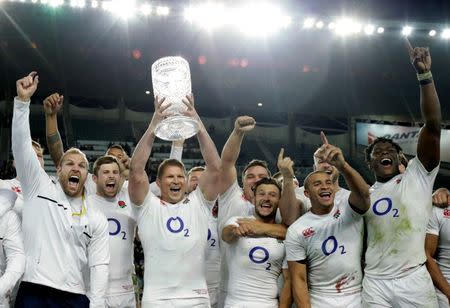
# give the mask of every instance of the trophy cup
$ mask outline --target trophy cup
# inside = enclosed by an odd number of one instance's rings
[[[171,103],[171,107],[166,110],[173,114],[160,122],[155,131],[156,136],[164,140],[170,141],[190,138],[198,132],[199,128],[199,124],[196,120],[184,115],[183,111],[187,110],[187,106],[181,100],[191,93],[191,82],[189,65],[187,61],[181,57],[165,57],[159,59],[152,64],[151,70],[154,95],[160,98],[165,98],[163,105]]]

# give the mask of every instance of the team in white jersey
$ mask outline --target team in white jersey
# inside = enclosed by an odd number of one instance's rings
[[[143,245],[145,262],[143,307],[210,307],[205,271],[205,258],[208,232],[208,203],[215,201],[217,194],[216,188],[220,166],[220,159],[215,146],[202,123],[193,106],[193,97],[189,96],[182,100],[187,107],[186,114],[198,120],[200,124],[200,129],[197,135],[201,152],[206,164],[206,169],[202,175],[197,189],[185,197],[186,182],[184,165],[176,160],[166,160],[158,167],[157,183],[161,190],[161,198],[156,197],[149,189],[148,177],[145,171],[145,165],[149,157],[155,136],[155,128],[166,114],[170,103],[164,104],[164,99],[155,98],[155,110],[151,123],[136,147],[131,162],[129,181],[129,192],[131,201],[138,211],[138,218],[139,236]]]
[[[239,222],[243,218],[255,220],[261,222],[275,224],[278,203],[281,193],[281,188],[276,180],[268,178],[263,178],[255,184],[254,191],[255,200],[254,215],[241,217],[232,217],[226,222],[222,232],[222,238],[228,245],[226,260],[228,264],[229,274],[228,292],[225,302],[225,307],[245,307],[249,308],[264,307],[279,307],[277,282],[282,270],[282,266],[285,255],[284,241],[273,238],[256,236],[252,233],[250,237],[243,235],[249,232]],[[285,284],[284,288],[290,289],[290,285]],[[279,302],[287,302],[282,297]]]
[[[305,194],[310,200],[312,208],[289,227],[286,239],[287,256],[293,287],[294,298],[298,307],[361,307],[361,292],[362,270],[361,263],[363,240],[363,223],[362,214],[370,207],[369,190],[368,186],[363,179],[345,160],[340,149],[329,144],[322,132],[323,145],[315,155],[321,160],[335,166],[344,177],[350,189],[347,197],[340,200],[335,199],[336,192],[331,174],[324,171],[316,171],[310,174],[305,180]]]
[[[437,307],[437,301],[432,281],[424,265],[426,258],[424,249],[426,228],[431,211],[432,187],[438,171],[440,156],[440,125],[441,117],[439,101],[431,74],[431,58],[428,48],[412,48],[408,41],[408,47],[410,58],[419,78],[421,97],[421,107],[424,125],[419,132],[416,157],[410,161],[404,173],[400,174],[399,167],[400,163],[399,156],[401,148],[390,139],[378,138],[366,149],[366,159],[377,180],[371,189],[371,208],[365,215],[367,230],[367,243],[365,275],[363,282],[363,303],[365,307]]]
[[[450,201],[445,200],[448,206],[444,208],[433,207],[426,231],[426,240],[425,244],[427,260],[427,267],[436,288],[436,293],[438,300],[439,308],[446,308],[450,307],[449,303],[450,293],[450,211]],[[449,195],[449,191],[447,189],[445,194]]]
[[[12,209],[16,200],[17,196],[9,187],[2,187],[0,184],[0,307],[9,308],[10,306],[12,292],[16,284],[23,274],[25,267],[25,257],[23,245],[23,240],[20,220],[17,214]]]

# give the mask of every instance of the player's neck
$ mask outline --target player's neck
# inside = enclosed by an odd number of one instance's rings
[[[256,212],[255,215],[256,220],[264,223],[270,223],[274,224],[275,222],[275,216],[265,217],[263,217],[259,216]]]
[[[330,213],[334,205],[328,206],[316,205],[312,205],[311,210],[311,211],[313,214],[321,216],[322,215],[326,215]]]
[[[380,176],[375,174],[376,180],[376,181],[381,183],[385,183],[389,181],[393,178],[399,174],[401,173],[399,172],[396,173],[385,177]]]

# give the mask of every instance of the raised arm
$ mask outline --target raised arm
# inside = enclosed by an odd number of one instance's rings
[[[29,121],[29,106],[31,97],[36,90],[39,80],[36,72],[32,72],[27,76],[21,79],[16,82],[17,92],[17,96],[14,100],[14,107],[12,125],[12,149],[16,167],[17,175],[21,183],[25,200],[29,199],[38,190],[39,182],[39,176],[41,172],[44,172],[32,147],[32,144]]]
[[[290,157],[284,157],[284,149],[282,148],[279,153],[278,158],[277,166],[283,177],[283,187],[280,200],[279,201],[279,207],[284,224],[288,226],[294,222],[305,212],[304,207],[302,201],[296,198],[294,184],[293,180],[295,176],[294,173],[293,166],[294,164]]]
[[[172,105],[170,103],[163,106],[164,98],[160,99],[156,97],[154,102],[155,110],[151,121],[146,131],[140,140],[134,151],[130,164],[129,183],[128,188],[130,199],[135,205],[142,205],[149,190],[149,180],[145,170],[146,164],[150,156],[155,137],[155,131],[156,127],[166,115],[169,115],[164,111]]]
[[[443,275],[439,267],[434,258],[435,253],[438,245],[439,240],[439,236],[434,234],[427,233],[426,236],[425,242],[426,262],[426,266],[429,273],[435,286],[450,300],[450,285],[447,280]]]
[[[247,218],[240,218],[236,220],[239,225],[240,230],[245,230],[245,236],[249,235],[250,236],[254,236],[269,237],[284,240],[286,236],[287,228],[283,224],[271,223],[266,223],[259,221],[255,219]]]
[[[441,112],[440,103],[433,80],[431,72],[431,57],[428,47],[419,47],[413,48],[406,38],[407,46],[411,62],[416,70],[420,86],[420,106],[424,125],[421,129],[419,135],[417,149],[417,156],[425,168],[429,171],[433,170],[440,162],[440,147],[441,125]]]
[[[298,308],[310,308],[311,306],[308,289],[307,278],[307,268],[305,262],[293,261],[288,261],[289,269],[291,277],[292,285],[292,290],[294,298],[295,303]]]
[[[181,140],[176,140],[172,142],[170,156],[171,159],[176,159],[180,161],[182,161],[183,147],[184,143],[184,139],[179,139]]]
[[[218,194],[218,186],[220,171],[220,167],[221,161],[216,147],[203,124],[194,107],[194,99],[191,93],[182,102],[188,107],[185,114],[197,120],[200,127],[197,137],[199,144],[202,156],[206,164],[206,168],[201,177],[200,176],[199,187],[203,194],[206,200],[212,201],[216,199]]]
[[[57,114],[61,107],[63,103],[64,97],[58,93],[54,93],[46,98],[43,103],[44,110],[45,114],[46,124],[46,135],[47,145],[51,157],[55,166],[58,166],[60,160],[63,155],[64,151],[63,145],[60,134],[58,128]]]
[[[343,176],[351,192],[349,198],[349,203],[354,207],[358,209],[361,213],[365,213],[370,208],[370,198],[369,187],[360,174],[355,170],[346,162],[341,149],[329,144],[325,134],[321,131],[321,137],[323,144],[319,150],[315,155],[320,161],[324,161],[336,167]]]
[[[256,122],[252,117],[246,116],[241,116],[236,119],[234,129],[232,132],[223,148],[221,156],[221,179],[219,189],[219,193],[222,194],[236,181],[237,177],[237,173],[235,165],[239,155],[242,142],[245,132],[252,130],[255,126]]]
[[[446,208],[444,207],[450,206],[450,193],[448,189],[446,188],[439,188],[433,193],[432,198],[433,205],[442,208]]]

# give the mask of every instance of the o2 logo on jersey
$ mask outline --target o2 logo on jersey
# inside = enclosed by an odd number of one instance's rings
[[[208,233],[207,240],[208,242],[211,241],[210,246],[211,247],[216,247],[216,239],[212,238],[212,233],[210,229],[208,227]]]
[[[262,264],[266,262],[267,262],[265,270],[270,270],[271,268],[271,263],[266,261],[270,260],[269,259],[269,253],[267,249],[263,247],[259,246],[256,246],[250,250],[249,253],[249,257],[251,261],[257,264]]]
[[[328,256],[334,253],[335,253],[338,248],[340,249],[340,253],[341,255],[346,253],[344,245],[338,245],[338,242],[335,236],[329,236],[328,238],[323,241],[321,248],[325,256]]]
[[[122,236],[122,240],[126,240],[127,239],[125,231],[121,231],[121,226],[120,221],[114,218],[108,218],[109,230],[109,235],[111,236],[115,236],[120,234]]]
[[[184,223],[182,219],[183,218],[176,216],[178,217],[172,217],[167,220],[166,225],[167,229],[172,233],[178,233],[182,231],[184,231],[184,237],[189,237],[189,229],[184,229]]]
[[[390,198],[385,197],[378,200],[374,202],[373,206],[372,204],[372,209],[375,215],[379,216],[383,216],[388,214],[388,213],[392,212],[392,217],[396,218],[399,217],[399,211],[397,208],[393,208],[392,201]]]

